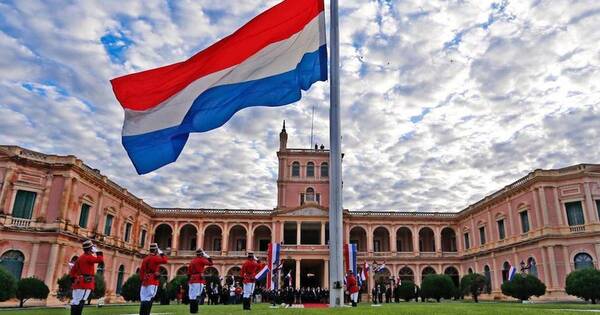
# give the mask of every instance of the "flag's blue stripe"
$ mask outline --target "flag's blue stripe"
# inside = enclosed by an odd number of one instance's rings
[[[124,136],[122,142],[138,173],[145,174],[177,160],[188,138],[190,132],[205,132],[219,127],[226,123],[236,112],[244,108],[254,106],[281,106],[298,101],[301,97],[301,90],[307,90],[314,82],[327,80],[327,53],[326,46],[322,45],[317,51],[305,54],[295,69],[281,74],[261,79],[215,87],[207,90],[197,97],[180,125],[140,135]]]

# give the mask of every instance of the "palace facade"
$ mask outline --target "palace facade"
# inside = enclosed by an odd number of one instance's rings
[[[322,146],[311,149],[288,149],[285,126],[280,135],[278,156],[277,205],[272,209],[208,209],[154,208],[74,156],[48,155],[13,146],[0,146],[0,265],[19,277],[34,276],[43,280],[55,293],[57,279],[67,272],[70,258],[81,253],[81,241],[90,237],[104,252],[106,263],[98,268],[106,280],[108,297],[115,300],[125,279],[136,272],[150,242],[154,241],[169,254],[170,263],[161,271],[170,279],[183,273],[196,248],[202,248],[214,257],[216,265],[206,271],[209,275],[237,275],[247,250],[264,257],[268,242],[281,242],[285,270],[293,270],[295,286],[328,287],[328,197],[329,151]],[[466,273],[475,272],[485,275],[490,282],[485,299],[503,298],[500,289],[510,266],[528,266],[527,272],[540,278],[549,287],[545,299],[567,299],[564,289],[566,275],[577,268],[600,267],[600,164],[582,164],[554,170],[537,170],[458,212],[344,211],[344,240],[358,245],[358,263],[386,262],[384,272],[369,276],[369,293],[375,281],[387,281],[391,278],[420,282],[424,275],[435,273],[449,274],[455,282]]]

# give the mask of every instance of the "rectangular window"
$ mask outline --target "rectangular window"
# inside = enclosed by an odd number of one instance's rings
[[[79,221],[79,227],[83,228],[87,228],[87,223],[89,215],[89,211],[91,207],[90,205],[86,204],[82,204],[81,209],[81,211]]]
[[[12,216],[16,218],[28,219],[32,219],[33,208],[35,203],[36,196],[35,192],[26,191],[22,190],[18,190],[15,199],[12,212]]]
[[[479,228],[480,240],[480,244],[483,245],[486,243],[485,231],[485,227],[483,226]]]
[[[585,224],[585,223],[582,204],[579,200],[575,202],[571,202],[565,203],[565,207],[566,209],[568,222],[569,226],[574,226],[581,225]]]
[[[524,211],[520,212],[521,225],[522,229],[522,233],[526,233],[529,232],[530,229],[528,215],[528,211]]]
[[[106,218],[104,230],[104,235],[109,236],[110,236],[112,227],[112,222],[114,217],[111,215],[107,215]]]
[[[464,233],[464,239],[465,249],[469,249],[470,247],[469,233]]]
[[[141,232],[140,243],[140,247],[143,248],[145,247],[145,241],[147,232],[146,230],[142,230]]]
[[[124,240],[125,242],[129,242],[130,240],[130,236],[132,225],[131,223],[126,223],[125,227],[125,231]]]
[[[504,219],[497,221],[498,227],[498,235],[500,240],[506,239],[505,238],[505,230]]]

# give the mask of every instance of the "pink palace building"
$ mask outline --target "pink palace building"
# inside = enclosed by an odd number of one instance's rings
[[[215,266],[207,270],[208,275],[238,275],[246,251],[251,250],[264,257],[268,242],[281,242],[285,270],[293,269],[295,287],[328,287],[328,167],[329,151],[323,148],[288,149],[285,127],[280,133],[277,203],[273,209],[220,209],[154,208],[74,156],[48,155],[13,146],[0,146],[0,265],[9,270],[18,278],[34,276],[44,281],[56,293],[57,279],[67,272],[69,259],[81,253],[81,240],[92,237],[105,254],[105,264],[97,269],[106,279],[108,300],[118,300],[122,283],[137,270],[150,242],[156,242],[169,253],[170,263],[162,271],[169,279],[184,272],[196,249],[203,248],[215,258]],[[456,213],[345,210],[344,215],[344,239],[358,245],[359,264],[386,261],[384,272],[369,276],[368,293],[376,281],[387,281],[391,278],[420,282],[424,275],[433,273],[450,275],[456,283],[465,274],[475,272],[485,275],[490,283],[485,299],[503,298],[500,287],[510,266],[531,265],[527,272],[540,278],[549,287],[544,299],[569,299],[564,291],[566,274],[579,268],[600,267],[600,164],[582,164],[554,170],[537,170]]]

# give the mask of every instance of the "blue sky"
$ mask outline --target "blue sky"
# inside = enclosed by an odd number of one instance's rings
[[[375,209],[456,211],[537,168],[555,168],[583,162],[600,163],[597,152],[600,141],[600,6],[599,1],[507,1],[343,0],[341,6],[342,111],[344,163],[344,205],[351,209]],[[145,176],[137,176],[120,143],[123,114],[110,89],[109,80],[116,76],[181,61],[230,33],[277,1],[248,0],[232,2],[211,0],[179,1],[0,1],[0,143],[17,145],[47,153],[76,155],[151,204],[166,207],[273,208],[276,202],[276,150],[281,121],[286,119],[292,147],[309,147],[311,107],[316,106],[316,142],[328,145],[328,84],[317,82],[298,104],[277,108],[253,108],[243,110],[222,128],[192,136],[178,162]]]

